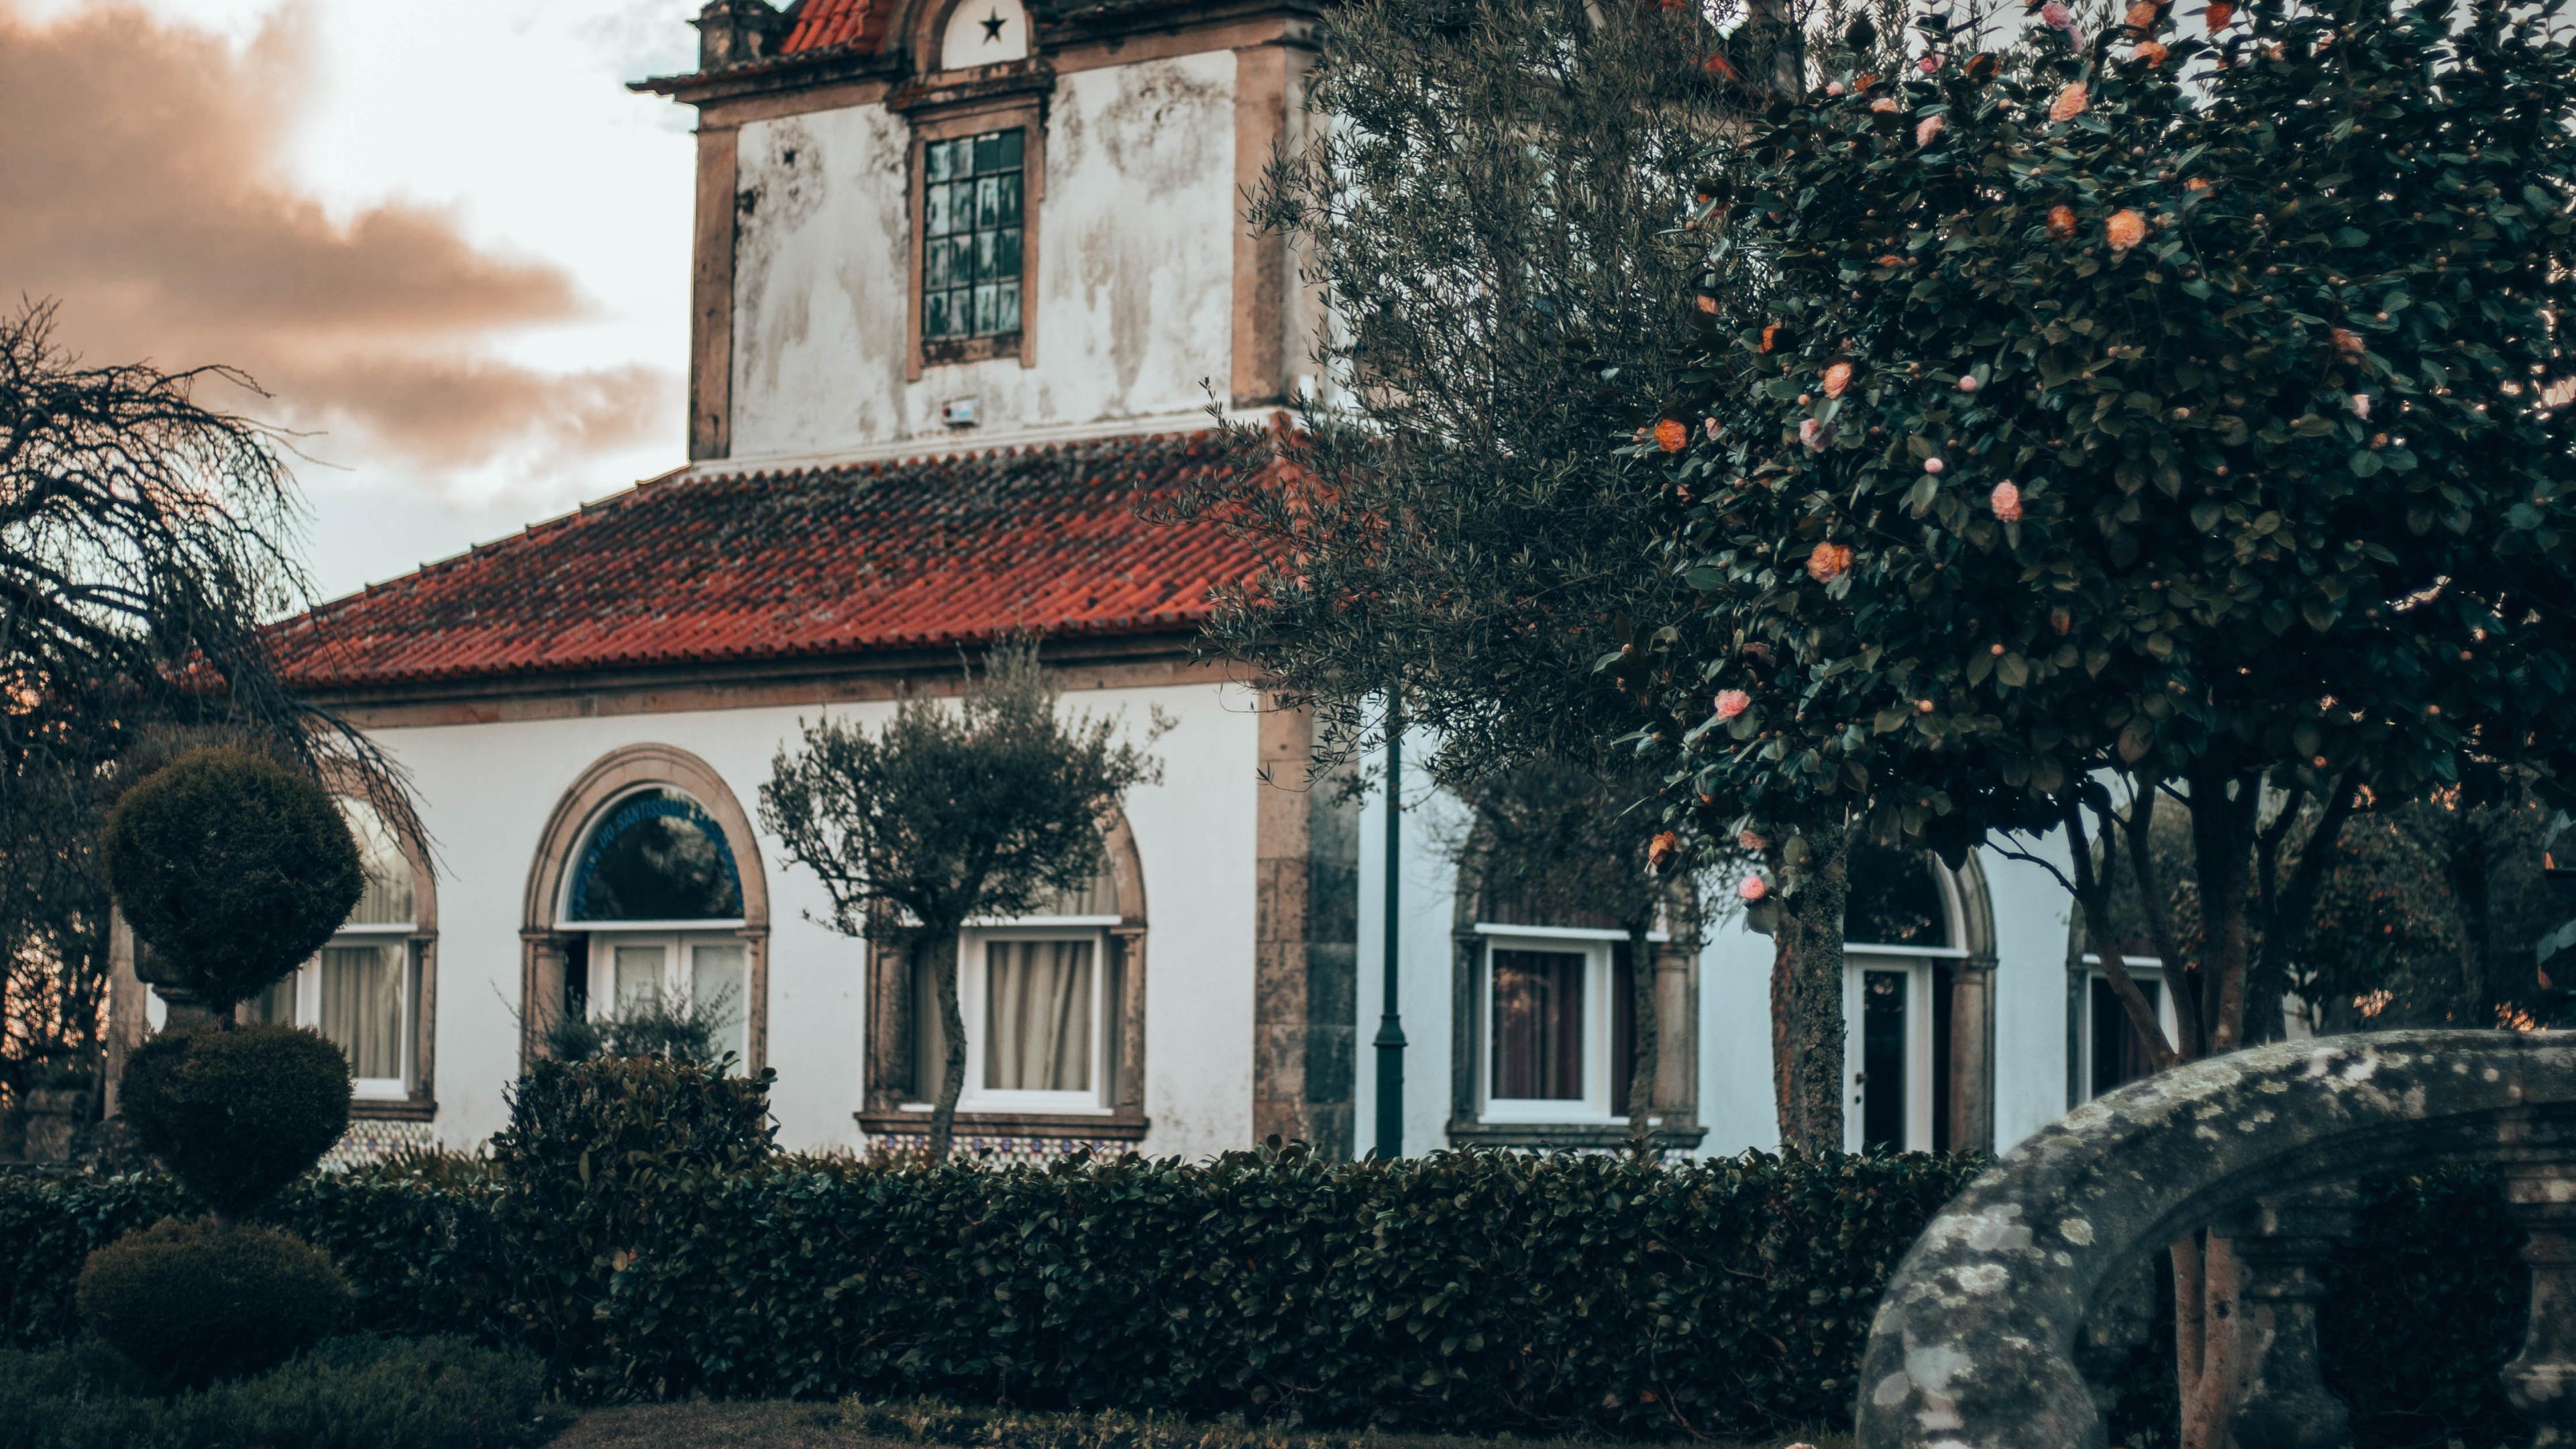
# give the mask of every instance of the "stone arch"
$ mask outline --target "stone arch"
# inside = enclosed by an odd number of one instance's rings
[[[1955,944],[1967,954],[1951,967],[1949,1001],[1949,1073],[1947,1143],[1952,1151],[1992,1152],[1995,1145],[1995,974],[1998,962],[1994,914],[1989,885],[1978,850],[1970,850],[1955,871],[1934,858],[1931,868],[1939,875],[1951,902]]]
[[[755,1074],[767,1065],[769,904],[763,860],[751,820],[722,776],[701,758],[675,746],[643,742],[614,749],[587,768],[560,797],[541,832],[523,893],[522,1066],[541,1055],[540,1043],[565,1001],[566,934],[558,928],[568,866],[594,820],[614,801],[637,790],[658,785],[678,790],[696,799],[723,830],[741,880],[743,914],[738,933],[745,945],[745,1070]]]

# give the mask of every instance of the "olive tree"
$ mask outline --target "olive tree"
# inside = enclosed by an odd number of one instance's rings
[[[930,1156],[944,1161],[966,1069],[966,1031],[958,996],[958,932],[971,921],[1025,915],[1056,893],[1085,885],[1103,862],[1102,822],[1132,787],[1160,781],[1160,762],[1142,747],[1122,741],[1117,718],[1065,714],[1043,676],[1036,644],[1024,641],[997,646],[980,674],[970,668],[956,705],[919,697],[902,700],[880,730],[833,718],[802,726],[801,747],[781,748],[759,796],[761,823],[780,838],[789,858],[814,872],[831,898],[833,928],[852,937],[897,933],[928,952],[946,1055],[928,1132]],[[1145,744],[1169,727],[1158,716]]]
[[[1711,201],[1700,386],[1678,392],[1646,457],[1665,489],[1669,558],[1694,601],[1610,670],[1663,702],[1645,737],[1667,749],[1674,797],[1711,841],[1847,800],[1877,840],[1958,852],[1987,840],[2062,872],[2129,1016],[2160,1064],[2227,1051],[2244,1040],[2258,949],[2296,933],[2351,812],[2440,795],[2468,804],[2567,776],[2570,723],[2571,424],[2576,372],[2551,327],[2575,294],[2576,58],[2528,13],[2493,3],[2265,0],[2211,9],[2190,35],[2146,2],[2091,30],[2059,8],[2012,52],[1981,52],[1935,15],[1919,22],[1924,64],[1895,75],[1848,74],[1776,106],[1747,140],[1740,184]],[[2165,807],[2188,821],[2204,947],[2193,960],[2158,917],[2168,892],[2138,878],[2162,955],[2179,967],[2180,1040],[2166,1038],[2109,932],[2106,836],[2147,837]],[[2187,1444],[2213,1442],[2231,1370],[2218,1312],[2225,1261],[2176,1251]],[[2063,856],[2019,842],[2062,828]],[[2287,851],[2302,821],[2326,849]],[[2127,850],[2131,870],[2153,872],[2155,851]]]

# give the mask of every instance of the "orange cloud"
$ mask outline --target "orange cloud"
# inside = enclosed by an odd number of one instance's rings
[[[438,472],[476,467],[508,452],[559,464],[630,445],[675,425],[677,382],[664,371],[636,366],[574,373],[539,371],[497,358],[490,346],[502,332],[579,318],[584,306],[569,276],[549,263],[492,254],[465,240],[454,217],[434,207],[389,202],[337,220],[286,174],[282,159],[312,73],[305,19],[290,7],[243,49],[124,4],[94,7],[41,26],[0,0],[0,288],[61,301],[60,340],[97,362],[147,359],[171,369],[221,362],[246,370],[275,396],[245,408],[288,426],[326,434],[310,446],[335,462],[370,454]],[[436,105],[425,84],[423,124],[435,124]]]

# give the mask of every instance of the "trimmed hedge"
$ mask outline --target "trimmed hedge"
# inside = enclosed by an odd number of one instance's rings
[[[330,1341],[267,1374],[170,1396],[93,1341],[46,1352],[0,1350],[0,1449],[418,1449],[532,1449],[563,1427],[543,1404],[543,1366],[526,1353],[488,1349],[454,1337],[409,1340],[356,1337]]]
[[[117,1240],[92,1254],[76,1285],[76,1307],[90,1330],[165,1385],[188,1387],[269,1370],[347,1327],[351,1288],[326,1253],[288,1234],[257,1224],[218,1225],[212,1218],[190,1222],[171,1220]]]
[[[1721,1160],[1658,1170],[1611,1159],[1452,1153],[1391,1164],[1320,1165],[1294,1153],[1242,1153],[1196,1165],[1128,1159],[1010,1170],[778,1158],[751,1172],[671,1174],[610,1212],[624,1245],[539,1263],[502,1242],[495,1184],[354,1173],[293,1184],[262,1215],[339,1255],[367,1325],[414,1333],[449,1326],[495,1341],[561,1342],[503,1305],[534,1302],[520,1275],[546,1271],[550,1288],[593,1305],[595,1335],[565,1380],[589,1395],[841,1397],[1246,1414],[1257,1420],[1489,1433],[1756,1436],[1848,1416],[1860,1347],[1877,1292],[1921,1226],[1978,1164],[1922,1157]],[[2526,1279],[2487,1175],[2464,1169],[2374,1183],[2362,1239],[2335,1269],[2325,1324],[2329,1381],[2353,1403],[2363,1444],[2491,1442],[2503,1408],[2491,1374],[2520,1340]],[[11,1341],[45,1344],[69,1331],[70,1277],[91,1246],[187,1205],[158,1179],[0,1179],[0,1283]],[[2133,1358],[2130,1403],[2169,1404],[2169,1350],[2159,1344]]]

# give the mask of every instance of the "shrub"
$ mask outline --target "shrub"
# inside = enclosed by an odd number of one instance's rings
[[[76,1285],[79,1317],[92,1332],[161,1382],[191,1386],[272,1367],[345,1326],[350,1306],[350,1285],[322,1251],[269,1227],[166,1222],[141,1233],[129,1235],[92,1254]]]
[[[668,1235],[677,1225],[666,1216],[678,1184],[693,1177],[752,1168],[771,1155],[774,1131],[765,1102],[771,1072],[754,1079],[725,1075],[721,1069],[658,1057],[617,1057],[572,1064],[543,1061],[511,1091],[512,1125],[493,1139],[494,1161],[504,1183],[495,1212],[513,1267],[508,1311],[557,1372],[598,1373],[599,1309],[610,1279],[643,1243]]]
[[[137,936],[161,956],[169,983],[197,995],[218,1015],[271,984],[319,949],[347,918],[364,888],[363,868],[354,842],[332,797],[316,783],[263,756],[236,747],[188,751],[127,793],[112,813],[107,836],[108,867],[116,899]]]
[[[122,1110],[141,1143],[202,1199],[226,1217],[246,1212],[317,1163],[346,1130],[351,1096],[348,1062],[340,1048],[310,1029],[263,1023],[220,1030],[212,1025],[154,1036],[133,1051],[123,1077]]]
[[[164,1399],[94,1344],[43,1353],[0,1352],[0,1449],[199,1449],[219,1445],[264,1445],[274,1449],[516,1449],[541,1443],[556,1427],[545,1420],[541,1365],[524,1353],[491,1350],[452,1336],[407,1341],[359,1337],[331,1341],[266,1375]]]

